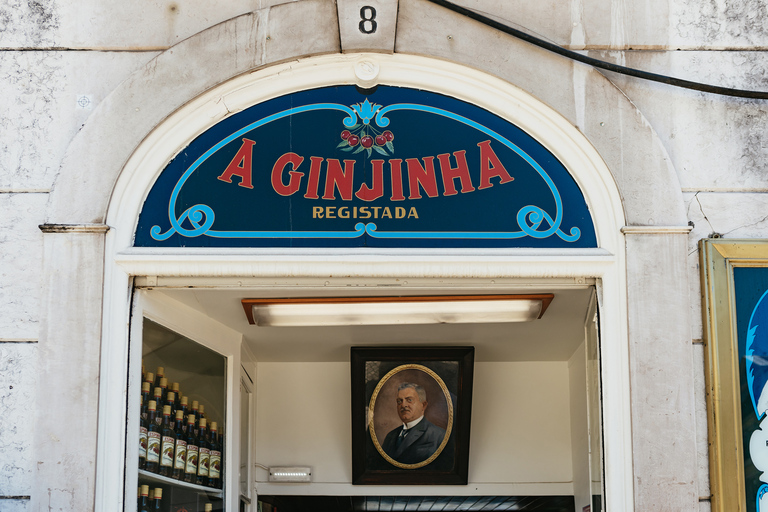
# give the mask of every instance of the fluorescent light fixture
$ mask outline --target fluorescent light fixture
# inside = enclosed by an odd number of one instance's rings
[[[286,467],[269,467],[269,481],[274,482],[311,482],[311,467],[304,467],[288,466]]]
[[[462,323],[496,323],[532,321],[542,316],[553,298],[552,294],[531,295],[428,296],[381,297],[262,299],[243,299],[242,303],[250,324],[261,326],[324,326]]]

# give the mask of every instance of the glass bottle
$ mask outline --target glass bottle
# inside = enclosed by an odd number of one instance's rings
[[[176,398],[175,393],[171,391],[168,391],[166,397],[165,405],[167,405],[171,407],[171,418],[175,418],[176,408],[177,410]]]
[[[151,400],[148,405],[147,432],[147,445],[146,470],[157,473],[159,471],[161,440],[161,426],[157,423],[156,404],[155,400]]]
[[[161,434],[162,438],[161,447],[160,466],[159,475],[170,477],[172,474],[174,463],[174,454],[176,442],[176,435],[170,419],[170,406],[166,405],[163,408],[162,430]]]
[[[159,487],[154,489],[154,496],[153,503],[150,510],[157,512],[163,511],[162,504],[162,496],[163,492],[162,488]]]
[[[149,497],[148,499],[149,491],[149,485],[140,485],[140,496],[137,510],[140,512],[150,512],[149,505]]]
[[[184,425],[184,419],[183,412],[179,410],[176,412],[175,421],[176,444],[172,477],[178,480],[182,480],[185,474],[187,447]]]
[[[204,418],[207,419],[204,412],[205,408],[204,404],[199,404],[198,410],[199,412],[199,419],[202,419]],[[198,424],[199,422],[199,420],[198,419]]]
[[[171,389],[169,389],[175,393],[177,402],[176,406],[178,409],[180,399],[181,397],[180,386],[178,382],[174,382],[173,384],[172,382]]]
[[[192,403],[191,412],[189,413],[195,415],[195,427],[194,425],[195,434],[197,435],[199,427],[199,403],[196,399]]]
[[[142,388],[141,392],[142,402],[142,411],[141,409],[142,414],[146,415],[146,408],[151,397],[150,392],[150,384],[147,382],[142,382]]]
[[[221,467],[222,463],[221,448],[218,437],[218,433],[217,422],[212,422],[210,428],[210,451],[209,474],[208,486],[214,488],[221,488]]]
[[[198,440],[199,454],[198,470],[196,483],[199,485],[206,486],[208,485],[210,454],[210,446],[208,440],[207,425],[207,421],[204,417],[199,420]]]
[[[142,413],[139,418],[139,460],[138,465],[139,469],[146,469],[147,445],[147,422],[146,415]],[[141,408],[143,412],[146,409],[143,402],[143,395],[142,398],[142,404]]]
[[[194,433],[195,419],[194,414],[188,415],[188,420],[186,436],[187,446],[187,456],[184,480],[185,482],[196,483],[199,452],[198,445],[198,440]]]
[[[164,372],[164,367],[160,366],[159,366],[156,373],[155,377],[154,386],[160,386],[160,380],[165,377]]]
[[[167,388],[168,386],[167,378],[164,377],[160,379],[159,387],[162,389],[162,393],[163,401],[164,399],[165,401],[168,390]]]
[[[188,397],[184,396],[180,396],[179,399],[179,405],[178,410],[179,410],[183,411],[184,417],[185,419],[189,413],[188,401]]]
[[[158,406],[162,407],[164,405],[163,396],[163,391],[161,387],[157,386],[155,386],[153,392],[153,396],[152,400],[154,400]]]

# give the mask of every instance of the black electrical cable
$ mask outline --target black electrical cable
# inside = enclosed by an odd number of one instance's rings
[[[625,75],[670,85],[714,94],[753,99],[768,99],[768,92],[754,91],[735,89],[705,84],[652,73],[602,61],[564,48],[498,22],[471,10],[444,0],[427,0],[436,4],[529,43],[567,58],[598,68]]]

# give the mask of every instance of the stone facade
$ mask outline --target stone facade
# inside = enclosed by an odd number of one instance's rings
[[[767,102],[701,93],[596,70],[541,50],[424,0],[349,0],[251,1],[123,2],[45,0],[25,2],[13,0],[0,7],[0,103],[0,342],[0,510],[93,511],[96,492],[96,443],[104,240],[99,232],[40,232],[39,224],[104,224],[110,195],[120,170],[140,142],[171,113],[215,85],[256,69],[308,56],[365,51],[422,55],[465,65],[499,77],[549,105],[583,133],[608,165],[620,190],[628,226],[692,226],[689,235],[627,232],[628,314],[635,508],[644,511],[709,511],[709,493],[698,240],[715,234],[728,238],[763,238],[768,235]],[[768,90],[768,15],[764,2],[685,0],[583,0],[528,2],[461,0],[460,4],[559,45],[626,66],[700,82],[743,89]],[[363,42],[345,25],[362,4],[376,5],[389,26],[375,42]]]

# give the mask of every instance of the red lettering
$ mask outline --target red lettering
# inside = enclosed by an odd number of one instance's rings
[[[451,167],[449,154],[441,154],[437,156],[440,166],[444,188],[444,196],[457,195],[454,180],[458,178],[460,181],[462,194],[476,190],[472,185],[466,158],[466,150],[461,150],[453,153],[457,163],[457,167]]]
[[[318,199],[319,177],[320,175],[321,165],[325,158],[313,156],[309,158],[311,162],[310,167],[310,172],[308,178],[307,189],[304,197],[308,199]]]
[[[403,186],[401,165],[402,161],[401,159],[389,159],[391,179],[391,186],[392,190],[391,199],[393,201],[401,201],[405,200],[403,193]]]
[[[423,158],[424,164],[423,168],[417,158],[406,159],[408,171],[410,199],[419,199],[422,197],[419,189],[419,185],[424,190],[428,197],[433,198],[438,196],[436,178],[433,161],[434,157],[431,156]]]
[[[293,194],[299,189],[301,178],[304,173],[295,171],[305,159],[295,153],[290,152],[284,154],[278,158],[273,167],[271,176],[271,180],[273,188],[278,195],[288,196]],[[282,180],[283,171],[290,162],[293,170],[289,171],[289,180],[288,185],[285,185]]]
[[[238,176],[241,180],[238,185],[245,188],[253,189],[252,180],[252,170],[253,148],[255,141],[243,137],[243,143],[242,145],[224,171],[217,179],[228,183],[232,183],[231,176]]]
[[[364,201],[372,201],[383,196],[383,168],[384,160],[371,160],[372,168],[372,180],[373,188],[369,188],[364,182],[355,194],[358,198]]]
[[[354,168],[355,160],[344,160],[344,168],[342,171],[341,163],[336,159],[327,159],[327,166],[325,190],[323,199],[335,200],[334,186],[337,188],[343,200],[352,200]]]
[[[490,139],[477,144],[480,148],[480,160],[481,176],[479,189],[483,189],[491,187],[490,178],[495,177],[501,178],[499,184],[503,184],[514,180],[505,169],[500,160],[490,145]]]

